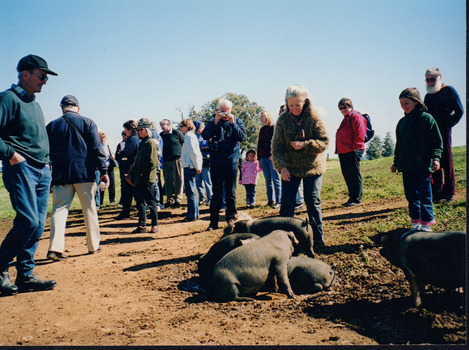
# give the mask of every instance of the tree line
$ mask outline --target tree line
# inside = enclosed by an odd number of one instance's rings
[[[200,120],[207,124],[210,119],[216,114],[218,102],[220,98],[226,98],[233,103],[232,113],[243,121],[246,129],[246,140],[242,143],[242,147],[247,150],[257,148],[257,142],[260,126],[261,128],[260,114],[265,108],[259,105],[255,102],[250,101],[246,95],[231,93],[227,93],[219,98],[216,98],[203,105],[199,112],[192,104],[188,106],[187,113],[179,108],[177,109],[182,119],[188,118],[194,120]],[[394,143],[389,131],[383,140],[376,134],[369,142],[364,157],[370,160],[393,155],[394,151]]]

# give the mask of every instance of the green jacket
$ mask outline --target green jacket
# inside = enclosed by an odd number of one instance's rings
[[[433,172],[431,168],[433,160],[440,160],[443,148],[443,144],[439,129],[436,122],[432,116],[417,106],[410,114],[406,114],[398,123],[396,129],[396,145],[394,153],[394,165],[399,171],[412,173],[423,172]]]
[[[159,158],[158,150],[155,139],[146,137],[147,138],[142,139],[139,145],[137,150],[135,159],[131,173],[131,179],[133,184],[137,185],[149,183],[153,183],[156,181],[158,162],[159,164]]]

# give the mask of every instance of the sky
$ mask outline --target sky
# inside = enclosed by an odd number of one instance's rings
[[[106,133],[112,149],[116,148],[125,121],[145,117],[157,123],[164,118],[177,122],[181,119],[179,109],[186,114],[193,105],[197,111],[205,104],[229,92],[244,95],[276,116],[288,85],[301,84],[307,88],[312,102],[322,115],[330,137],[329,155],[334,157],[335,133],[342,119],[336,103],[343,97],[351,98],[356,109],[371,116],[373,127],[382,139],[388,131],[394,137],[396,124],[403,115],[398,98],[401,91],[408,87],[417,87],[423,99],[425,92],[424,71],[429,67],[440,67],[444,83],[456,88],[466,108],[466,2],[462,0],[251,0],[66,0],[0,0],[0,92],[18,82],[16,68],[19,59],[31,53],[43,57],[58,77],[51,76],[37,99],[43,110],[47,123],[61,116],[59,102],[64,95],[73,94],[79,100],[81,114],[94,120],[100,129]],[[460,123],[453,128],[453,146],[466,145],[466,113]]]

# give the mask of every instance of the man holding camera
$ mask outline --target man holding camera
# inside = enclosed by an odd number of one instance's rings
[[[240,143],[244,141],[246,137],[245,127],[243,121],[232,114],[232,102],[226,99],[221,98],[218,103],[218,110],[214,117],[208,122],[206,127],[202,133],[203,138],[210,141],[210,170],[212,183],[213,195],[210,204],[210,221],[209,230],[218,229],[219,213],[222,205],[223,197],[223,189],[225,190],[226,200],[226,221],[229,225],[233,225],[237,218],[236,201],[236,185],[238,169],[238,164],[241,153],[241,148]]]

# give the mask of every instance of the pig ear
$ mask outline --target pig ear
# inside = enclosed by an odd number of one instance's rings
[[[289,237],[294,245],[298,245],[299,243],[298,239],[296,237],[292,231],[290,231],[287,233]]]
[[[240,240],[241,245],[245,245],[250,243],[256,240],[255,238],[247,238],[249,239]]]

